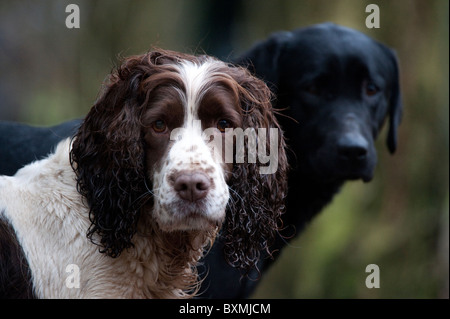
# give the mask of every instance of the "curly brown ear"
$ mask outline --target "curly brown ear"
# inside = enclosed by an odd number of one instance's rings
[[[257,134],[256,146],[258,151],[271,152],[270,157],[276,164],[275,170],[267,173],[267,163],[262,163],[260,154],[258,154],[256,163],[252,163],[248,154],[245,163],[235,163],[230,181],[231,199],[225,223],[225,254],[229,263],[248,272],[259,260],[261,252],[265,250],[271,255],[269,246],[279,228],[284,207],[284,201],[287,191],[287,175],[288,165],[285,150],[285,143],[282,131],[274,115],[271,103],[271,94],[264,82],[251,76],[247,70],[240,68],[235,68],[233,75],[239,86],[239,92],[243,116],[243,125],[242,129],[253,128]],[[245,151],[255,148],[251,144],[251,138],[246,138],[244,144]],[[267,135],[261,137],[260,132]]]
[[[85,198],[90,208],[89,216],[92,224],[88,231],[88,239],[102,246],[101,251],[112,257],[116,257],[125,249],[132,246],[131,240],[136,231],[136,226],[139,214],[141,196],[145,191],[144,151],[139,120],[143,109],[141,98],[139,94],[139,86],[141,81],[146,74],[143,68],[138,67],[142,61],[142,57],[134,57],[128,59],[111,75],[103,93],[92,108],[75,136],[71,153],[71,165],[76,173],[78,190]]]

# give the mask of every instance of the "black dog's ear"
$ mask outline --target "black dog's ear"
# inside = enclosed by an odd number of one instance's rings
[[[269,38],[256,44],[244,54],[233,61],[234,63],[245,67],[250,70],[251,73],[264,80],[271,90],[276,94],[277,87],[279,80],[279,61],[285,45],[285,39],[289,38],[292,36],[291,32],[284,31],[272,34]]]
[[[392,64],[393,72],[392,71],[391,93],[389,101],[389,107],[388,111],[389,115],[389,127],[387,139],[387,146],[390,152],[391,153],[395,153],[397,146],[397,130],[402,118],[402,103],[400,87],[399,73],[398,60],[395,52],[390,49],[386,48],[389,52],[389,56]]]

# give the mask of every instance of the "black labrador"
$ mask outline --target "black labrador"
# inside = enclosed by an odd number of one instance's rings
[[[355,30],[327,23],[312,26],[289,32],[280,32],[257,44],[242,56],[232,62],[246,66],[270,86],[276,97],[276,107],[284,110],[279,117],[285,131],[290,149],[290,162],[293,168],[289,177],[289,192],[287,200],[287,210],[283,218],[283,224],[287,227],[271,248],[280,252],[288,241],[299,234],[304,227],[333,197],[345,181],[359,179],[367,182],[371,180],[377,159],[374,142],[385,120],[389,118],[388,147],[391,153],[395,152],[397,131],[402,112],[397,61],[395,53],[384,45]],[[0,174],[12,174],[22,166],[47,154],[59,140],[72,134],[81,121],[71,121],[49,129],[29,127],[0,122]],[[222,255],[223,244],[219,239],[205,259],[202,274],[207,276],[203,282],[201,298],[244,298],[250,296],[257,284],[258,271],[241,278],[241,273],[227,264]],[[262,275],[274,260],[261,257],[258,267]]]
[[[236,61],[247,66],[267,82],[277,97],[276,107],[285,109],[284,116],[278,117],[286,133],[292,156],[290,163],[294,168],[289,178],[288,210],[285,218],[300,231],[309,220],[327,204],[345,181],[361,179],[368,183],[373,177],[377,156],[374,143],[384,123],[388,120],[387,148],[391,153],[395,152],[397,145],[397,129],[401,120],[402,112],[398,65],[396,55],[392,50],[362,33],[352,29],[329,23],[325,23],[289,32],[282,32],[274,34],[266,40],[257,44]]]

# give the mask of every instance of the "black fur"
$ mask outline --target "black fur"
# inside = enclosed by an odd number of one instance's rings
[[[19,169],[33,161],[41,159],[47,156],[61,140],[74,134],[81,123],[81,120],[72,120],[56,126],[48,127],[36,127],[18,123],[0,121],[0,175],[6,175],[11,176],[15,174]]]
[[[0,295],[0,299],[29,299],[34,297],[31,281],[31,276],[27,262],[22,249],[17,240],[16,235],[11,225],[0,217]]]

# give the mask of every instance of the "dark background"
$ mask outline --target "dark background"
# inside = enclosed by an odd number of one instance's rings
[[[399,148],[394,156],[389,155],[384,145],[384,133],[378,141],[379,163],[372,183],[352,182],[347,184],[329,207],[318,216],[302,236],[294,241],[264,278],[254,297],[267,298],[448,298],[449,292],[449,14],[449,1],[399,0],[395,1],[323,0],[235,0],[231,1],[185,0],[122,1],[116,0],[0,0],[0,120],[13,120],[38,125],[49,125],[84,116],[95,101],[102,82],[116,63],[117,57],[142,53],[154,46],[190,53],[206,53],[225,58],[238,55],[273,32],[329,21],[357,29],[396,49],[399,57],[404,106],[404,115],[399,134]],[[81,16],[81,29],[67,29],[65,8],[70,3],[79,4]],[[371,2],[380,6],[381,29],[367,29],[365,8]],[[368,289],[365,285],[367,264],[376,264],[381,268],[380,289]]]

